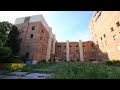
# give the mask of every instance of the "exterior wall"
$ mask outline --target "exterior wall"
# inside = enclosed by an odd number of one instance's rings
[[[36,60],[41,60],[45,59],[45,58],[47,51],[47,46],[48,40],[47,36],[48,38],[48,33],[44,26],[43,26],[41,22],[32,22],[30,23],[16,24],[17,28],[18,26],[19,32],[21,32],[23,30],[23,26],[25,31],[21,33],[20,34],[19,37],[19,39],[23,39],[22,40],[20,47],[20,55],[24,57],[25,57],[25,54],[28,53],[29,53],[29,58]],[[35,25],[35,30],[31,30],[33,25],[34,27]],[[31,34],[33,34],[33,38],[30,37]],[[39,39],[42,37],[42,40]],[[42,32],[43,29],[43,34]]]
[[[84,61],[84,62],[92,60],[90,59],[92,58],[96,58],[96,57],[95,44],[94,46],[93,42],[87,41],[89,42],[82,42],[83,53]]]
[[[80,56],[79,52],[80,54],[79,49],[79,42],[69,42],[69,52],[70,60],[79,60],[80,57],[79,54]]]
[[[52,49],[47,47],[51,47],[51,43],[50,43],[51,38],[48,37],[51,37],[52,30],[51,29],[47,24],[45,20],[42,15],[35,15],[33,16],[18,18],[16,19],[15,24],[17,26],[20,33],[18,39],[21,43],[20,44],[20,56],[25,57],[26,57],[26,53],[29,53],[29,57],[27,58],[31,58],[30,59],[39,61],[40,60],[45,60],[47,56],[47,60],[49,59],[50,49]],[[32,27],[35,26],[35,30],[32,30]],[[31,38],[31,34],[33,34],[33,38]]]
[[[67,60],[66,57],[66,42],[57,42],[55,46],[56,50],[55,48],[55,56],[59,58],[61,60]]]
[[[55,56],[61,59],[62,60],[67,60],[67,61],[71,60],[76,61],[81,61],[83,62],[86,61],[84,62],[89,61],[92,59],[98,58],[96,56],[96,49],[94,43],[90,41],[86,42],[80,42],[82,43],[78,42],[70,42],[66,41],[68,42],[57,42],[56,45],[55,49],[56,47]],[[67,50],[67,44],[69,48]],[[67,57],[67,53],[68,51],[68,55]]]
[[[89,27],[91,34],[91,38],[92,40],[98,48],[98,53],[96,54],[104,60],[108,59],[106,58],[120,60],[120,47],[119,49],[120,45],[120,25],[117,26],[116,24],[119,20],[120,23],[120,11],[102,11],[100,15],[98,14],[101,12],[97,12],[99,13],[97,14],[94,13],[89,25]],[[99,16],[97,20],[96,22],[95,20],[97,16]],[[115,37],[115,41],[113,37],[113,36],[116,35]],[[112,28],[115,30],[111,31],[111,29]],[[104,35],[105,33],[105,37]],[[101,39],[102,37],[102,41]]]

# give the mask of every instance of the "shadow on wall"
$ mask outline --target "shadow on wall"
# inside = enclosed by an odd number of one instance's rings
[[[96,46],[95,43],[92,43],[95,45],[95,49],[96,53],[95,51],[96,58],[99,58],[101,62],[104,61],[110,60],[109,59],[107,52],[102,52],[100,49],[98,43]]]
[[[109,58],[107,53],[105,51],[105,53],[100,50],[98,45],[95,45],[94,41],[93,43],[92,41],[90,45],[89,43],[89,46],[92,45],[92,47],[87,47],[85,48],[84,46],[83,52],[84,62],[88,62],[89,61],[94,62],[98,62],[107,61]],[[84,43],[84,45],[85,45],[85,44]],[[86,45],[87,45],[87,44],[86,43]],[[85,50],[85,51],[84,52],[84,50]],[[90,51],[89,52],[89,50],[90,50]]]

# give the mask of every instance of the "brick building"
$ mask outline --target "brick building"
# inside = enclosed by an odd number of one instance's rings
[[[90,22],[89,27],[91,34],[91,39],[95,44],[95,45],[97,48],[97,56],[101,58],[101,60],[111,59],[120,60],[120,11],[95,11],[92,17]]]
[[[32,16],[18,18],[16,19],[15,24],[18,28],[19,32],[20,33],[18,38],[20,45],[20,52],[19,50],[20,56],[26,57],[24,58],[29,58],[36,61],[43,60],[48,60],[46,61],[50,60],[50,55],[55,53],[55,40],[56,42],[55,36],[52,32],[52,28],[50,27],[49,27],[44,18],[42,15],[36,15]]]
[[[22,56],[26,58],[29,58],[36,61],[47,60],[45,61],[52,60],[50,61],[57,60],[62,61],[66,60],[67,61],[72,60],[83,61],[87,61],[96,58],[94,45],[92,41],[81,42],[81,40],[78,42],[69,42],[68,40],[65,42],[57,42],[55,36],[56,35],[52,33],[52,29],[53,28],[49,27],[44,18],[42,15],[35,15],[33,16],[24,17],[18,18],[16,19],[15,24],[17,26],[20,33],[18,39],[20,43],[20,56]]]
[[[57,42],[56,44],[55,55],[57,58],[58,56],[60,60],[64,60],[71,61],[69,60],[76,61],[83,61],[81,62],[91,61],[92,59],[95,60],[96,58],[96,49],[94,43],[91,41],[81,42],[81,40],[78,41],[80,42],[69,42],[68,40],[65,42]]]

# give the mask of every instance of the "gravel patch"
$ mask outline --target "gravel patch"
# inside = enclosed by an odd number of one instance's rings
[[[18,76],[3,76],[2,80],[3,79],[22,79],[22,77]]]
[[[6,76],[5,75],[0,77],[0,79],[52,79],[53,78],[53,75],[52,74],[46,74],[46,73],[30,73],[30,74],[28,74],[29,72],[11,72],[11,73],[9,73],[9,76]],[[12,75],[11,77],[10,75]],[[27,75],[26,75],[27,74]]]
[[[9,74],[17,76],[24,76],[29,73],[27,72],[12,72]]]
[[[51,74],[47,74],[39,73],[32,73],[27,75],[23,78],[26,79],[49,79],[53,76]]]

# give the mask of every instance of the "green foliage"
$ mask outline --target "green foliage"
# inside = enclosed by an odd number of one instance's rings
[[[7,61],[10,57],[12,52],[11,48],[7,47],[0,47],[0,62],[2,63],[6,63],[7,62],[6,59]]]
[[[58,79],[111,79],[120,78],[120,71],[119,73],[120,68],[107,66],[105,63],[90,63],[92,62],[87,63],[73,62],[66,62],[59,64],[55,70],[54,69],[55,77],[53,78]]]
[[[106,61],[105,64],[111,66],[120,66],[120,61],[118,60],[108,60],[110,61]]]
[[[19,57],[14,57],[12,56],[8,59],[9,63],[24,63],[24,62],[23,58]]]
[[[2,21],[4,22],[0,22],[0,62],[8,63],[12,61],[11,59],[13,59],[12,56],[13,56],[19,51],[20,47],[19,43],[18,45],[17,42],[18,41],[17,38],[19,33],[17,27],[14,25],[13,25],[10,23],[6,21]]]
[[[107,63],[112,63],[110,62],[105,62],[97,63],[87,62],[81,63],[83,62],[76,62],[69,61],[65,62],[58,62],[60,63],[52,62],[48,63],[44,62],[40,62],[36,64],[32,65],[27,65],[25,66],[20,70],[25,71],[31,73],[49,73],[54,75],[53,78],[54,79],[120,79],[120,67],[106,64]],[[115,62],[117,61],[113,61],[111,62]],[[38,70],[33,70],[36,69]]]
[[[20,48],[20,44],[18,42],[17,38],[19,34],[17,27],[14,25],[12,25],[11,29],[8,35],[8,40],[6,41],[6,45],[12,49],[12,52],[15,56],[16,52],[18,52]]]
[[[0,22],[0,46],[5,46],[6,41],[8,38],[8,34],[11,29],[11,24],[10,24],[7,22]]]

